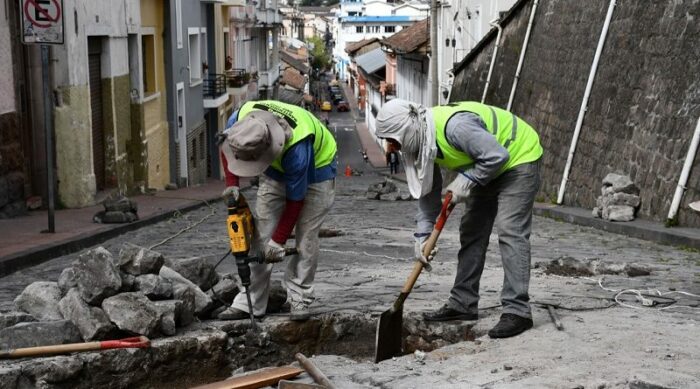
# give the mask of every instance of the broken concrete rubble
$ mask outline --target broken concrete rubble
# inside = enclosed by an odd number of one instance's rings
[[[136,276],[150,273],[157,274],[164,262],[164,258],[163,255],[155,251],[128,243],[125,243],[119,253],[119,262],[118,264],[123,271],[129,274]]]
[[[24,322],[33,322],[37,320],[31,315],[24,312],[12,312],[0,313],[0,330],[5,328],[10,327],[16,324]]]
[[[207,295],[214,301],[221,305],[225,305],[230,306],[233,301],[235,297],[239,292],[239,288],[238,283],[235,278],[225,276],[207,292]]]
[[[137,292],[129,292],[106,298],[102,304],[102,308],[112,322],[116,324],[119,329],[127,332],[149,336],[155,335],[160,321],[160,311],[143,293]]]
[[[191,257],[193,258],[179,259],[170,259],[166,261],[167,266],[181,275],[185,278],[198,286],[202,291],[206,291],[219,281],[219,277],[212,264],[209,263],[206,258],[200,257]]]
[[[634,220],[635,216],[636,210],[640,205],[639,189],[631,180],[629,176],[611,173],[603,179],[603,186],[601,190],[602,195],[597,198],[596,205],[592,211],[592,215],[598,218],[602,218],[609,221],[615,221],[622,222]]]
[[[58,307],[58,303],[61,298],[61,292],[56,282],[51,282],[39,281],[33,283],[26,287],[22,293],[13,301],[16,309],[29,314],[40,320],[50,321],[63,319]]]
[[[137,290],[145,294],[149,298],[153,300],[162,300],[171,298],[173,294],[173,287],[170,281],[158,275],[152,274],[144,274],[135,278],[135,286]]]
[[[17,348],[31,347],[72,343],[81,342],[81,337],[78,328],[71,322],[67,320],[58,320],[60,321],[40,322],[31,322],[19,323],[13,326],[0,330],[0,350],[5,350]]]
[[[194,311],[196,315],[204,315],[212,308],[213,304],[212,299],[195,284],[174,270],[166,266],[162,266],[159,273],[160,276],[171,281],[173,288],[173,296],[177,299],[182,299],[182,296],[186,293],[185,290],[189,289],[194,295]]]
[[[412,198],[406,185],[402,183],[398,183],[389,178],[385,178],[383,182],[369,185],[366,195],[366,198],[372,200],[383,200],[394,201],[411,200]]]
[[[126,223],[138,220],[138,208],[136,203],[127,197],[120,194],[113,194],[103,201],[104,210],[96,213],[93,217],[93,221],[97,223]]]
[[[102,247],[90,250],[83,254],[72,264],[75,272],[75,281],[83,299],[90,304],[95,305],[99,305],[106,298],[114,295],[119,292],[121,286],[121,278],[118,269],[115,265],[113,257],[111,253]]]
[[[58,279],[57,283],[62,295],[64,295],[72,288],[77,286],[74,269],[71,265],[62,271]]]
[[[609,263],[596,258],[584,259],[578,259],[566,256],[559,258],[547,263],[539,262],[533,267],[538,268],[543,268],[546,274],[552,274],[564,276],[587,276],[602,275],[625,274],[631,277],[643,276],[651,274],[651,271],[645,266],[627,263]]]
[[[90,306],[81,298],[80,294],[76,288],[72,288],[59,302],[59,308],[64,318],[75,324],[84,340],[88,340],[105,339],[115,328],[105,313],[101,308]]]

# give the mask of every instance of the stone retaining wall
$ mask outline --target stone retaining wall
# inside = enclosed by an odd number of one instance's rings
[[[665,220],[700,110],[700,55],[697,43],[700,39],[700,3],[689,0],[672,2],[645,2],[617,1],[584,121],[564,200],[564,204],[592,209],[600,192],[600,182],[607,173],[616,172],[628,174],[641,190],[640,216],[656,220]],[[539,4],[512,110],[534,126],[539,132],[545,149],[543,179],[539,200],[552,201],[556,199],[585,87],[608,6],[608,1],[587,1],[541,0]],[[533,1],[524,0],[517,3],[503,22],[504,31],[486,103],[506,108]],[[481,99],[496,35],[494,29],[455,69],[456,77],[451,96],[452,101]],[[678,217],[679,224],[700,227],[700,216],[686,207],[688,202],[700,199],[700,158],[694,165]]]

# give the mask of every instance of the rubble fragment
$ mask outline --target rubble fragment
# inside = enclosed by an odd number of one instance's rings
[[[173,287],[170,281],[158,275],[152,274],[144,274],[135,278],[135,288],[143,293],[152,300],[159,300],[172,298],[173,292]]]
[[[166,266],[162,266],[159,273],[163,277],[171,281],[173,288],[173,296],[177,299],[182,299],[186,289],[188,289],[192,291],[194,295],[194,311],[197,316],[202,315],[207,313],[212,308],[213,304],[212,299],[195,284],[174,270]]]
[[[602,261],[597,258],[584,259],[580,260],[572,257],[565,256],[548,262],[540,262],[534,265],[535,268],[543,268],[546,274],[550,274],[564,276],[584,276],[625,274],[630,277],[645,276],[651,274],[650,270],[644,266],[635,264],[623,263],[611,263]]]
[[[16,324],[24,322],[33,322],[37,320],[33,316],[24,312],[12,312],[0,313],[0,330],[5,328],[10,327]]]
[[[127,273],[135,276],[152,273],[153,274],[157,274],[164,262],[164,257],[158,252],[142,247],[128,243],[121,248],[119,255],[119,265],[122,270]]]
[[[166,262],[167,266],[181,275],[185,278],[198,286],[202,291],[206,291],[219,281],[219,276],[216,272],[212,264],[208,262],[206,258],[200,257],[192,257],[192,258],[168,260]]]
[[[105,313],[101,308],[90,306],[82,299],[77,289],[72,288],[59,303],[59,308],[64,318],[71,321],[78,329],[83,339],[88,340],[104,339],[108,334],[114,330],[114,327]]]
[[[83,254],[72,264],[74,268],[76,283],[82,298],[91,305],[98,305],[106,298],[114,295],[120,291],[122,281],[118,270],[114,263],[114,260],[111,253],[102,247],[98,247]]]
[[[13,326],[0,330],[0,350],[4,350],[18,348],[75,343],[82,341],[78,328],[71,322],[67,320],[60,320],[58,321],[46,321],[19,323]]]
[[[112,322],[115,323],[120,330],[127,331],[131,333],[149,336],[154,335],[160,322],[161,312],[143,293],[137,292],[128,292],[107,298],[102,303],[102,308]]]
[[[601,218],[605,220],[622,222],[634,220],[636,211],[640,205],[639,189],[628,176],[614,173],[609,173],[603,180],[603,185],[601,189],[601,196],[597,197],[596,204],[592,212],[593,217]]]
[[[64,319],[58,308],[58,303],[61,298],[61,292],[56,282],[37,281],[32,283],[26,287],[22,293],[15,298],[14,303],[15,307],[20,311],[30,314],[37,319],[46,321],[59,320]]]

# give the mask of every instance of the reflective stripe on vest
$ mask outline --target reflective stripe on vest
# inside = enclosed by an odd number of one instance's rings
[[[281,162],[285,152],[295,144],[305,139],[310,136],[314,137],[313,147],[314,155],[314,164],[315,168],[320,168],[330,164],[335,157],[337,149],[335,139],[326,127],[313,115],[307,111],[299,107],[281,102],[280,101],[253,101],[245,103],[239,110],[237,120],[241,119],[254,110],[263,110],[271,112],[285,119],[292,129],[292,136],[286,142],[283,148],[283,152],[272,162],[271,167],[281,172],[284,172]]]
[[[535,130],[523,120],[508,111],[495,107],[475,102],[461,102],[431,108],[436,130],[436,141],[439,151],[435,162],[442,167],[453,170],[463,171],[471,167],[474,163],[472,157],[449,144],[445,134],[446,125],[450,118],[459,112],[470,112],[479,116],[486,126],[486,130],[495,137],[499,143],[506,148],[509,154],[509,159],[500,170],[499,174],[516,166],[537,160],[542,156],[543,150],[539,142],[539,138]]]

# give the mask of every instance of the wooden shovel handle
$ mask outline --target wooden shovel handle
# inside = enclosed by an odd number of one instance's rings
[[[144,336],[125,338],[125,339],[109,341],[102,341],[56,345],[22,348],[0,352],[0,358],[15,358],[39,356],[48,355],[61,354],[73,352],[102,350],[103,349],[126,348],[143,348],[150,347],[150,342],[148,338]]]
[[[426,242],[423,252],[424,257],[428,257],[431,251],[435,248],[437,241],[446,222],[448,217],[456,205],[451,203],[452,197],[452,192],[447,192],[439,215],[432,232],[431,233]],[[412,272],[403,287],[402,294],[406,295],[410,293],[414,285],[424,266],[423,262],[416,261]]]

